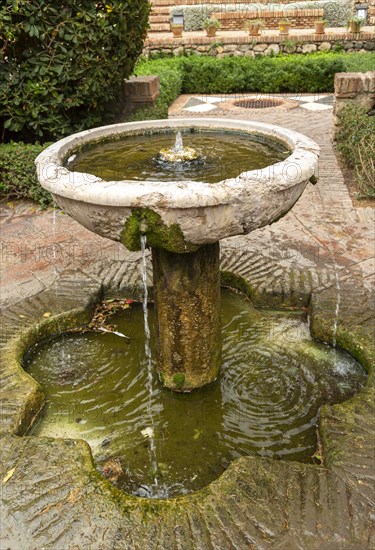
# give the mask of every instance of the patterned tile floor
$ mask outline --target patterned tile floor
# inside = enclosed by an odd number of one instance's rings
[[[181,109],[181,111],[189,113],[206,113],[211,112],[217,109],[219,104],[235,98],[246,99],[269,99],[273,97],[296,101],[299,103],[299,107],[311,111],[321,111],[332,110],[333,106],[333,95],[329,94],[323,94],[307,95],[303,94],[297,95],[284,95],[276,94],[272,96],[265,94],[238,94],[236,95],[208,96],[206,95],[196,95],[189,97]]]

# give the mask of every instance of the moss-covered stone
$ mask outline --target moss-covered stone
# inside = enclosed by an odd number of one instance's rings
[[[250,284],[241,276],[225,270],[220,272],[220,279],[221,285],[238,290],[242,292],[250,298],[254,298],[255,294],[254,290]]]
[[[184,373],[176,373],[173,377],[173,382],[176,388],[178,389],[182,388],[183,385],[185,380],[185,376]]]
[[[127,248],[132,251],[140,251],[140,239],[142,234],[146,234],[148,246],[163,248],[171,252],[182,253],[195,252],[200,246],[185,241],[181,228],[176,223],[168,226],[164,223],[160,215],[152,210],[147,208],[140,208],[138,209],[133,209],[131,216],[126,221],[120,239],[122,243]]]
[[[329,289],[312,297],[311,333],[314,338],[320,341],[332,344],[334,337],[338,347],[344,349],[360,362],[368,374],[367,385],[351,399],[340,404],[323,406],[320,412],[319,425],[320,438],[323,446],[324,465],[338,471],[340,476],[357,476],[358,472],[367,480],[368,472],[373,471],[373,438],[367,436],[373,431],[373,419],[375,412],[374,400],[375,348],[373,337],[375,323],[374,314],[370,315],[366,293],[352,286],[350,293],[342,289],[340,302],[339,317],[335,315],[337,299],[337,289]],[[358,471],[356,464],[361,455],[361,465]],[[363,484],[363,479],[359,476],[356,483]],[[368,313],[363,315],[364,308]]]
[[[367,387],[351,400],[339,405],[323,407],[321,417],[323,429],[325,468],[294,462],[279,461],[249,456],[235,460],[215,482],[194,493],[171,499],[151,500],[125,495],[94,469],[89,446],[84,441],[34,437],[16,437],[13,429],[1,439],[2,454],[0,464],[1,479],[14,468],[13,476],[2,486],[3,536],[8,548],[55,547],[57,540],[60,547],[97,547],[99,541],[103,548],[127,547],[136,549],[184,547],[218,547],[224,543],[237,548],[262,547],[292,548],[296,547],[341,549],[373,547],[373,427],[374,409],[372,373],[374,364],[373,325],[368,302],[358,302],[350,293],[342,293],[337,339],[338,344],[359,358],[370,374]],[[11,377],[27,407],[27,390],[32,380],[21,368],[20,362],[26,347],[58,330],[66,330],[91,318],[90,311],[76,311],[42,321],[12,340],[2,358],[6,360],[3,372],[5,379]],[[332,301],[312,298],[312,334],[323,341],[331,341],[335,309],[334,292]],[[349,316],[345,302],[354,307]]]
[[[13,414],[11,419],[6,413],[6,406],[3,400],[0,428],[0,435],[6,431],[19,435],[23,435],[35,421],[45,402],[45,396],[40,384],[33,379],[23,368],[24,355],[36,344],[49,337],[87,323],[91,319],[92,308],[76,309],[43,320],[39,323],[33,325],[19,334],[9,341],[2,355],[2,359],[5,365],[3,375],[14,377],[18,391],[16,396],[11,398],[22,401],[22,406],[17,406],[13,401]]]

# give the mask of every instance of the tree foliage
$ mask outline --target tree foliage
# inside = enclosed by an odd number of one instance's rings
[[[78,130],[92,127],[101,123],[109,102],[120,95],[123,79],[129,76],[141,51],[148,22],[149,5],[148,0],[107,0],[103,2],[94,2],[90,0],[66,0],[59,2],[44,0],[2,0],[0,7],[0,126],[4,126],[2,141],[12,138],[32,141],[38,138],[44,140],[63,136]]]

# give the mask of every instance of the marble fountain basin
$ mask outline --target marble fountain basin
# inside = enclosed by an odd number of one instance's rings
[[[272,223],[287,213],[300,196],[309,181],[313,179],[316,172],[319,153],[318,145],[305,136],[285,128],[263,123],[248,121],[201,118],[146,121],[111,125],[84,131],[65,138],[51,145],[37,157],[36,163],[39,181],[44,188],[51,192],[56,203],[67,213],[88,229],[104,237],[123,242],[130,250],[139,250],[139,224],[146,217],[147,237],[149,245],[162,247],[171,252],[193,252],[201,245],[214,243],[227,237],[249,233],[255,229]],[[285,160],[261,169],[239,172],[236,177],[225,179],[214,184],[201,181],[179,181],[177,172],[175,181],[138,181],[133,180],[105,181],[91,174],[72,171],[64,166],[70,156],[93,144],[99,144],[129,136],[149,135],[170,133],[172,137],[178,131],[185,132],[189,130],[239,134],[271,143],[279,143],[291,153]]]

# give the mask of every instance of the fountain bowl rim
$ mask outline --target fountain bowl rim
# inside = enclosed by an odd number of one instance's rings
[[[310,179],[316,172],[320,148],[314,141],[304,135],[280,126],[247,120],[210,118],[176,118],[114,124],[83,131],[64,138],[47,147],[35,160],[39,182],[47,190],[55,195],[82,202],[107,206],[138,207],[160,202],[167,203],[170,208],[184,208],[213,206],[230,203],[232,197],[249,194],[249,185],[254,193],[259,193],[263,188],[281,191],[293,187],[302,181]],[[196,181],[173,182],[128,180],[105,181],[98,177],[87,173],[71,171],[63,165],[70,154],[91,143],[142,133],[185,130],[189,128],[197,128],[209,131],[229,131],[252,135],[261,135],[270,140],[275,140],[282,143],[291,150],[291,154],[283,161],[270,165],[265,168],[240,173],[237,177],[220,181],[214,184]]]

